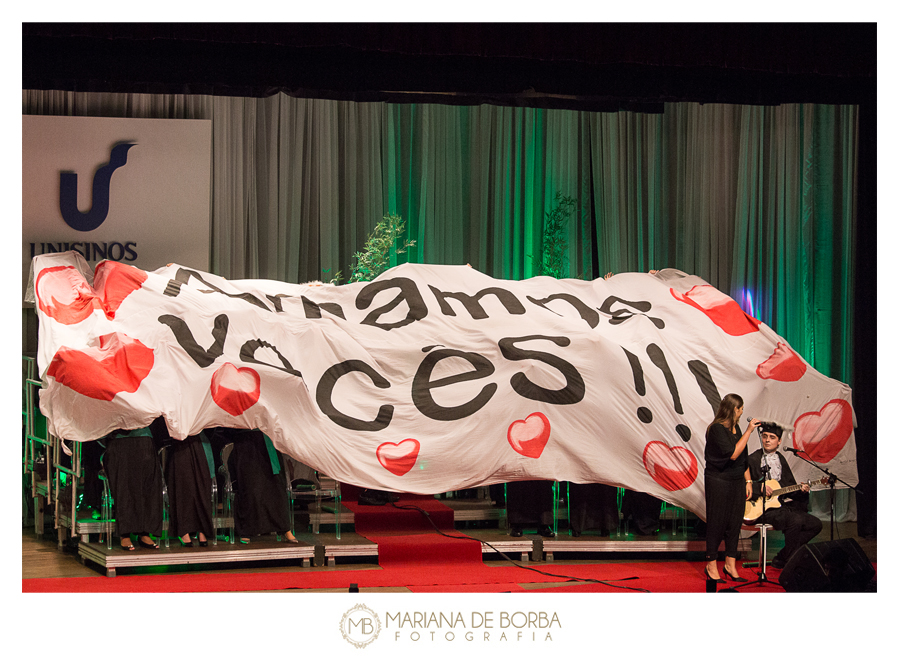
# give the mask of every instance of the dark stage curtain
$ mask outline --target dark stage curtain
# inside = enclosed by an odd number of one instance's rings
[[[557,192],[575,198],[578,207],[567,228],[569,276],[591,279],[606,273],[673,267],[699,276],[733,297],[787,339],[819,372],[846,382],[852,381],[854,290],[854,245],[858,115],[856,106],[792,105],[766,106],[667,104],[662,114],[588,112],[504,107],[368,103],[299,99],[281,94],[264,99],[203,96],[88,93],[23,91],[23,114],[212,119],[213,127],[212,271],[228,278],[265,278],[296,282],[328,278],[348,268],[376,221],[389,212],[401,215],[416,246],[397,258],[403,261],[470,265],[494,277],[518,279],[537,275],[543,222]]]

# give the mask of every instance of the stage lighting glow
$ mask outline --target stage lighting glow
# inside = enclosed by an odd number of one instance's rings
[[[755,317],[753,302],[752,292],[745,288],[742,290],[740,306],[744,312],[753,317]]]

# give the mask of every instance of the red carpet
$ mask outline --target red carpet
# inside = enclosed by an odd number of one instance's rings
[[[537,570],[560,576],[546,575],[511,565],[493,567],[480,564],[447,563],[416,566],[395,566],[379,569],[355,570],[329,570],[299,569],[295,571],[275,573],[121,575],[111,578],[100,575],[88,577],[22,579],[22,591],[38,593],[66,592],[79,593],[272,591],[294,589],[348,589],[351,584],[358,584],[360,588],[405,587],[414,592],[520,592],[533,594],[544,593],[624,592],[642,590],[657,593],[701,593],[705,591],[702,562],[660,562],[609,564],[575,564],[531,563]],[[758,587],[755,583],[738,591],[744,593],[776,593],[784,591],[777,585],[778,569],[768,571],[771,582]],[[608,584],[566,582],[570,577],[607,581]],[[528,583],[555,583],[554,587],[525,588]],[[747,578],[755,579],[755,572],[745,568],[740,572]],[[719,586],[720,592],[728,586]]]
[[[481,564],[482,559],[481,543],[475,540],[467,539],[453,539],[439,534],[435,527],[452,536],[461,536],[454,528],[454,511],[431,496],[420,496],[409,494],[402,494],[396,503],[379,506],[364,506],[352,499],[343,502],[354,513],[354,526],[356,533],[378,544],[378,563],[382,566],[410,566],[455,563]]]
[[[343,499],[344,506],[353,511],[355,531],[359,534],[368,537],[369,534],[385,534],[393,532],[433,532],[435,525],[442,530],[452,532],[454,528],[453,510],[430,496],[417,496],[410,494],[402,494],[396,503],[379,506],[362,506],[355,500]],[[419,508],[428,513],[426,517],[415,508]]]
[[[481,542],[475,540],[459,539],[451,539],[433,532],[429,534],[381,535],[366,534],[366,538],[378,544],[378,564],[384,567],[422,564],[471,563],[480,564],[482,560]]]

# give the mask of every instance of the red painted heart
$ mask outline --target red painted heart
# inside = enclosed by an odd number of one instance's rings
[[[712,322],[726,333],[733,336],[739,336],[758,331],[758,326],[762,322],[746,314],[734,300],[709,284],[696,286],[685,294],[676,291],[670,288],[671,295],[677,299],[703,312]]]
[[[794,448],[804,453],[813,461],[824,464],[833,460],[846,444],[853,430],[852,417],[852,408],[846,400],[833,399],[823,406],[820,411],[804,413],[794,422],[793,442]]]
[[[508,428],[508,442],[517,453],[527,457],[536,459],[540,457],[549,439],[551,429],[549,420],[542,412],[536,412],[527,416],[525,420],[514,421]]]
[[[798,381],[806,373],[806,365],[794,351],[784,343],[779,341],[772,355],[757,367],[756,372],[760,378],[786,382]]]
[[[71,266],[58,266],[43,269],[38,275],[35,284],[35,293],[39,309],[48,316],[63,324],[77,324],[91,315],[96,308],[102,310],[109,319],[114,318],[117,310],[127,296],[141,287],[147,277],[147,273],[134,267],[113,261],[102,261],[95,270],[95,286],[92,288],[77,269]]]
[[[95,270],[94,279],[94,288],[102,298],[105,312],[108,318],[112,319],[123,301],[134,291],[140,289],[148,277],[146,272],[135,267],[118,262],[106,260],[98,264]]]
[[[376,456],[380,464],[386,469],[395,475],[402,476],[409,472],[412,469],[416,462],[420,447],[420,443],[417,440],[409,438],[402,441],[398,444],[387,442],[379,445],[376,451]]]
[[[691,486],[696,479],[698,472],[698,463],[692,452],[680,446],[670,447],[661,441],[651,441],[645,447],[643,454],[643,464],[649,475],[659,484],[668,491],[677,491]]]
[[[232,363],[226,363],[213,374],[210,387],[213,400],[221,408],[233,416],[238,416],[242,414],[259,400],[261,391],[259,374],[251,368],[236,368]]]
[[[114,333],[99,336],[99,346],[81,350],[61,348],[52,359],[46,373],[60,383],[85,396],[100,400],[110,401],[119,393],[136,391],[153,367],[154,359],[153,350],[124,334]]]

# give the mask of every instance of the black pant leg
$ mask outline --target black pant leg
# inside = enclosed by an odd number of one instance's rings
[[[818,535],[822,528],[822,524],[819,519],[808,513],[800,513],[785,509],[782,515],[785,544],[780,556],[786,561],[802,546]]]
[[[725,545],[725,554],[729,557],[737,557],[737,548],[744,509],[745,497],[745,486],[742,480],[724,480],[713,477],[705,477],[707,512],[706,551],[705,558],[709,561],[717,559],[719,545],[724,539]]]
[[[735,481],[729,481],[729,501],[730,505],[727,512],[725,534],[724,538],[725,542],[725,557],[737,558],[739,556],[738,547],[746,500],[746,488],[743,480],[737,480]]]
[[[724,536],[725,529],[724,486],[723,481],[715,478],[707,477],[705,481],[706,515],[706,548],[705,559],[709,561],[717,559],[718,548]]]

